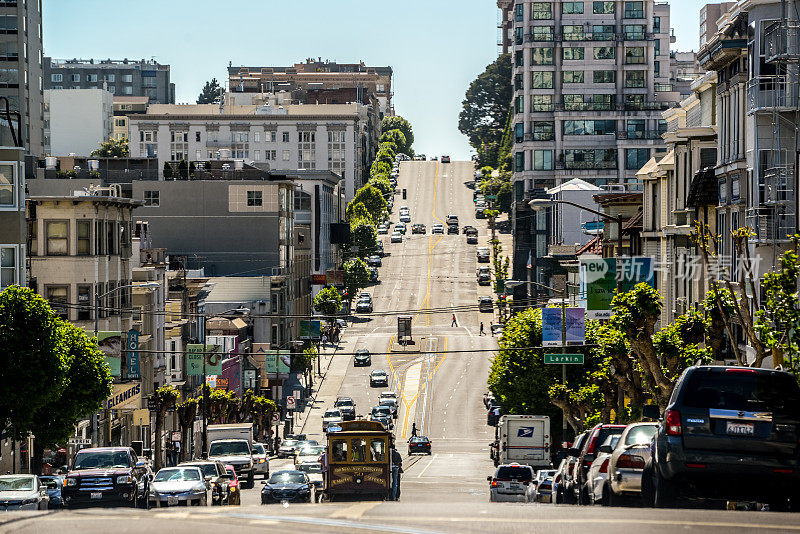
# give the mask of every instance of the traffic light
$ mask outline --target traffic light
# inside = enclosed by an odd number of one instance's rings
[[[407,198],[407,191],[404,187],[402,190],[402,198],[405,199]]]

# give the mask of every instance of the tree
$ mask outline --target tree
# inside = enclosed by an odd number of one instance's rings
[[[11,432],[17,438],[25,436],[32,430],[35,413],[63,394],[67,386],[67,378],[71,363],[71,348],[67,341],[63,324],[46,300],[28,288],[13,285],[0,292],[0,392],[0,429]]]
[[[411,153],[412,146],[414,142],[414,136],[411,124],[401,116],[397,115],[392,116],[387,116],[382,119],[381,126],[381,131],[386,132],[397,129],[405,136],[406,142],[401,151],[402,152],[408,155],[412,155]],[[510,78],[510,70],[509,72],[509,80]]]
[[[358,291],[369,284],[370,274],[367,264],[361,258],[351,258],[344,263],[344,282],[348,304],[352,301]]]
[[[374,162],[381,162],[391,166],[395,159],[394,154],[389,149],[379,148],[375,158]]]
[[[393,194],[394,190],[388,178],[381,176],[372,177],[367,183],[378,189],[385,198],[389,197]]]
[[[188,458],[189,442],[189,438],[198,410],[199,401],[195,398],[188,398],[175,406],[181,430],[181,455],[180,460],[184,461]]]
[[[391,129],[393,130],[384,131],[379,139],[379,143],[390,142],[395,144],[397,153],[406,153],[408,146],[406,137],[402,131],[398,129]]]
[[[370,176],[375,177],[382,176],[387,178],[391,175],[392,167],[391,163],[387,163],[387,162],[376,159],[372,164],[370,170]]]
[[[360,219],[351,225],[351,246],[358,247],[357,255],[362,256],[374,253],[378,245],[377,232],[375,226],[368,220]]]
[[[350,205],[359,203],[363,203],[372,221],[376,223],[383,221],[386,217],[387,211],[387,202],[379,190],[373,186],[368,184],[358,189],[353,198],[348,206],[347,212],[350,212]],[[346,213],[348,220],[352,220],[350,216]]]
[[[167,180],[173,177],[173,169],[170,163],[166,161],[164,162],[163,171],[163,176],[165,180]]]
[[[127,157],[129,154],[129,147],[128,140],[123,138],[124,139],[112,139],[99,143],[99,148],[92,151],[90,155],[93,157],[102,157],[106,158],[121,157]]]
[[[269,437],[271,426],[271,421],[272,415],[277,410],[277,406],[275,402],[262,396],[257,395],[251,390],[247,390],[242,396],[240,400],[240,411],[243,415],[245,419],[248,419],[254,423],[254,437],[258,440]]]
[[[225,89],[220,86],[216,78],[212,78],[211,80],[206,82],[200,94],[197,99],[197,104],[209,104],[214,103],[225,93]]]
[[[384,151],[391,153],[393,158],[396,157],[398,148],[394,142],[390,141],[384,141],[379,143],[378,148],[379,152]]]
[[[372,216],[362,202],[351,202],[347,206],[345,216],[346,220],[352,224],[356,221],[363,220],[368,221],[372,224]]]
[[[59,329],[67,349],[68,368],[66,373],[65,386],[57,395],[53,395],[45,405],[35,411],[31,431],[35,437],[35,445],[33,459],[35,471],[39,472],[43,452],[45,448],[65,443],[79,421],[100,408],[112,391],[112,377],[104,356],[93,339],[88,337],[84,330],[68,322],[62,322]]]
[[[313,302],[314,309],[319,313],[328,318],[331,318],[337,314],[341,308],[342,302],[342,297],[340,291],[333,287],[327,287],[323,289],[314,297]]]
[[[194,176],[196,170],[196,166],[194,161],[191,161],[189,164],[189,176]]]
[[[154,470],[157,471],[162,467],[162,439],[164,420],[167,412],[175,407],[175,404],[179,397],[179,392],[172,386],[167,385],[161,387],[154,392],[153,399],[155,406],[155,459]]]
[[[511,58],[509,54],[503,54],[486,68],[470,85],[462,102],[462,110],[459,116],[458,130],[467,136],[471,146],[478,152],[480,166],[495,163],[509,116],[513,94]]]
[[[181,179],[188,179],[188,166],[186,161],[182,159],[181,159],[178,164],[178,178]]]

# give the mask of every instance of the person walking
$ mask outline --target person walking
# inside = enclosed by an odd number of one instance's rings
[[[417,435],[417,429],[416,424],[414,421],[412,424],[411,435],[412,437],[416,437]]]
[[[456,316],[454,313],[452,317],[451,327],[457,327],[458,325],[457,321]]]
[[[494,337],[494,334],[493,323],[494,322],[490,321],[490,332],[492,337]]]
[[[480,326],[479,335],[481,336],[485,335],[484,328],[484,323],[482,322],[480,322]]]

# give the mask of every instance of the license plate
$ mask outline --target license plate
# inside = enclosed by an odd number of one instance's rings
[[[101,499],[102,499],[102,493],[100,492],[93,492],[90,494],[90,498],[94,500]]]
[[[171,506],[173,505],[177,505],[179,501],[177,496],[168,496],[167,499],[167,504]]]
[[[519,489],[520,487],[520,485],[516,483],[511,483],[510,485],[510,489]]]
[[[746,436],[750,436],[754,435],[754,423],[747,423],[733,422],[727,421],[727,434],[732,435]]]

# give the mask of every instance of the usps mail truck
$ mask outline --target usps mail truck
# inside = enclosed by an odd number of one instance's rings
[[[550,449],[551,444],[550,425],[550,420],[548,416],[531,415],[503,415],[500,419],[497,426],[497,460],[499,464],[519,463],[531,466],[536,470],[551,468]]]

